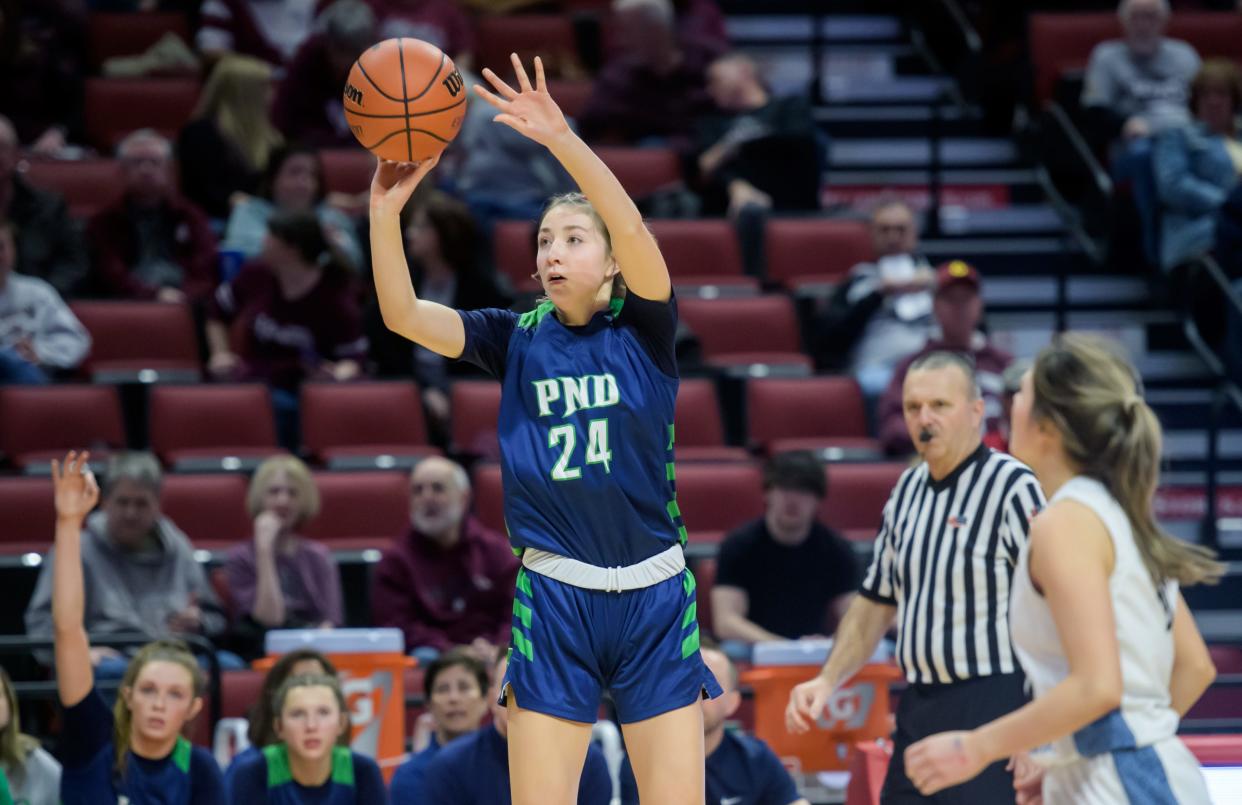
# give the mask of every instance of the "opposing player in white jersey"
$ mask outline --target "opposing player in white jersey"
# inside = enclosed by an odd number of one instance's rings
[[[1042,783],[1020,793],[1019,802],[1041,792],[1044,805],[1177,805],[1211,802],[1196,760],[1176,736],[1177,723],[1212,681],[1216,671],[1178,586],[1213,580],[1224,570],[1205,549],[1181,542],[1159,530],[1151,513],[1160,460],[1161,429],[1155,415],[1139,394],[1132,368],[1098,340],[1070,334],[1043,351],[1024,379],[1013,405],[1011,447],[1014,455],[1033,469],[1050,502],[1033,523],[1016,571],[1010,606],[1012,640],[1035,697],[1029,705],[974,730],[933,735],[907,749],[907,773],[925,795],[971,778],[990,762],[1028,750],[1044,771]]]

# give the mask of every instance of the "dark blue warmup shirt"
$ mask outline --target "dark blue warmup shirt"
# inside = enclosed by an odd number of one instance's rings
[[[278,742],[241,761],[230,781],[229,801],[236,804],[277,805],[385,805],[388,801],[387,793],[379,767],[373,759],[339,746],[333,748],[331,775],[326,782],[318,786],[304,786],[293,779],[286,745]]]
[[[706,804],[711,805],[789,805],[801,798],[787,770],[764,741],[734,730],[727,730],[720,745],[706,760]],[[621,771],[621,805],[635,805],[639,803],[636,782],[627,756]]]

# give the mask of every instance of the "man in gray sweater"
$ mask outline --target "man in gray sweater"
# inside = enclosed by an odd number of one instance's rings
[[[93,635],[129,632],[143,633],[154,639],[178,633],[193,633],[212,638],[222,635],[228,622],[186,535],[159,511],[160,466],[150,453],[116,454],[109,463],[101,509],[87,516],[81,546],[85,587],[85,627]],[[52,555],[49,551],[25,616],[28,635],[51,638]],[[98,678],[118,678],[123,674],[127,659],[112,648],[96,647],[90,651]]]
[[[53,287],[42,279],[15,273],[17,253],[15,228],[11,222],[0,220],[0,385],[7,383],[46,383],[50,371],[75,369],[86,356],[90,348],[90,336]]]

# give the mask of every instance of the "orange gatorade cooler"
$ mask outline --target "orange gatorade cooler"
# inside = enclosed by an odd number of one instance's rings
[[[870,662],[835,692],[810,731],[799,735],[787,732],[785,714],[791,692],[796,685],[811,679],[819,672],[827,655],[827,647],[802,643],[757,644],[755,652],[755,666],[741,675],[742,682],[751,686],[754,692],[755,734],[767,743],[789,768],[805,773],[848,770],[857,742],[891,737],[892,727],[889,684],[901,678],[900,671],[889,662]]]
[[[382,769],[386,783],[405,756],[405,708],[404,675],[417,661],[405,655],[403,633],[397,629],[345,629],[324,630],[275,630],[267,632],[265,644],[267,656],[253,663],[257,669],[268,670],[279,656],[297,649],[313,649],[327,655],[338,670],[351,721],[351,749],[375,759]]]

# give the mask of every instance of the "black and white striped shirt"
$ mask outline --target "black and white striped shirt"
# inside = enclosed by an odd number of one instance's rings
[[[939,482],[932,480],[925,462],[904,472],[887,502],[872,562],[859,592],[867,598],[897,607],[897,660],[909,682],[925,684],[946,683],[1019,670],[1010,639],[1008,608],[1011,582],[1020,551],[1028,539],[1029,520],[1045,503],[1043,493],[1030,469],[1012,457],[982,446]]]

